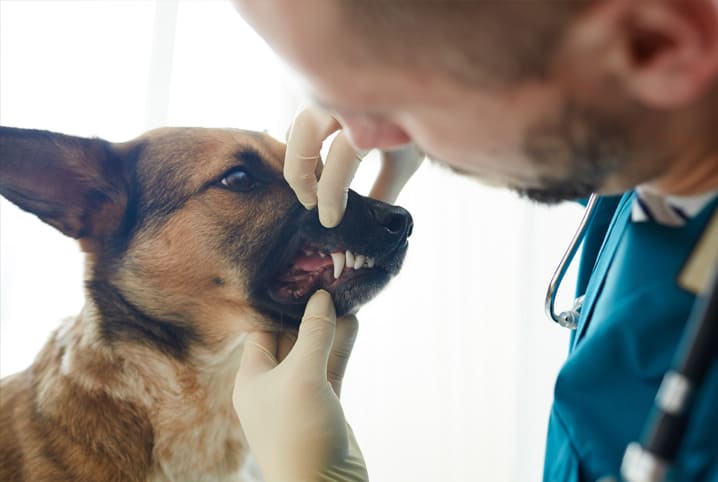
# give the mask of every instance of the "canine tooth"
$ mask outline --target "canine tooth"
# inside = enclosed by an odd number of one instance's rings
[[[350,251],[346,249],[345,257],[346,255],[346,266],[349,267],[353,267],[355,262],[355,258],[354,254]]]
[[[336,252],[331,254],[334,265],[334,278],[337,279],[341,276],[345,266],[345,254],[340,252]]]
[[[367,267],[369,268],[373,268],[375,265],[375,259],[371,257],[367,258]]]
[[[356,255],[355,257],[355,261],[353,267],[356,270],[360,269],[363,265],[365,261],[366,257],[365,255]]]

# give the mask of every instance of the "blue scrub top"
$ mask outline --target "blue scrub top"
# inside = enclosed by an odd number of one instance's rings
[[[635,194],[631,192],[621,197],[604,197],[600,199],[583,247],[577,292],[586,295],[578,326],[571,338],[569,355],[557,378],[548,432],[544,476],[545,482],[592,481],[609,475],[620,481],[619,470],[625,447],[631,442],[640,440],[643,428],[662,378],[669,368],[696,295],[679,287],[677,280],[708,223],[717,212],[718,200],[713,201],[681,228],[664,226],[651,222],[631,222],[631,209]],[[668,480],[684,482],[718,482],[718,363],[714,363],[696,400],[678,458],[668,475]]]

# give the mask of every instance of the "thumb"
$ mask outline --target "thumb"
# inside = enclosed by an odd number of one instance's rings
[[[308,301],[299,329],[297,340],[287,359],[294,359],[293,363],[301,366],[301,370],[309,373],[326,377],[326,373],[329,355],[334,339],[336,327],[336,317],[333,303],[330,294],[323,290],[319,290]]]
[[[328,363],[327,372],[327,378],[337,396],[340,396],[342,382],[349,358],[357,335],[358,327],[358,322],[356,317],[351,314],[337,320],[337,327],[334,341]]]
[[[277,366],[278,362],[276,356],[278,341],[276,333],[256,331],[247,334],[244,345],[237,378],[246,377],[251,377],[268,371]]]

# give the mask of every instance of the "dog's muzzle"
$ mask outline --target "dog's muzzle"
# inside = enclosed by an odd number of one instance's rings
[[[283,324],[298,324],[308,299],[317,289],[326,289],[332,296],[338,316],[355,311],[379,292],[400,269],[408,247],[408,239],[413,229],[413,218],[405,209],[361,196],[350,190],[346,211],[341,223],[335,228],[327,229],[320,225],[316,211],[302,212],[299,220],[291,223],[284,242],[271,252],[269,265],[275,265],[264,272],[271,274],[259,284],[256,298],[263,310],[267,311]]]

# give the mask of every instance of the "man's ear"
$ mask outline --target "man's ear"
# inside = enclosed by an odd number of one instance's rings
[[[114,152],[110,143],[100,139],[74,137],[45,131],[0,127],[0,194],[21,208],[36,215],[65,234],[74,238],[100,238],[114,234],[121,227],[128,201],[127,167],[122,157]]]
[[[617,81],[629,97],[650,108],[671,109],[682,107],[698,100],[718,79],[718,3],[714,0],[605,0],[587,8],[574,25],[567,37],[572,58],[585,71],[601,70]]]

